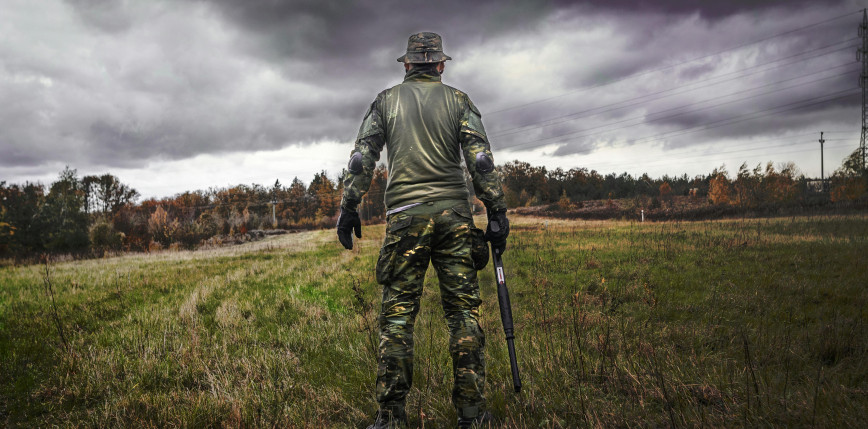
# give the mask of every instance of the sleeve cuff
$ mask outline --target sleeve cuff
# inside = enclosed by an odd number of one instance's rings
[[[341,202],[341,208],[344,209],[351,211],[356,211],[357,207],[359,203],[358,201],[351,200],[344,197]]]
[[[500,200],[502,201],[495,202],[488,204],[486,204],[486,209],[487,213],[493,213],[501,210],[506,211],[507,207],[504,201]]]

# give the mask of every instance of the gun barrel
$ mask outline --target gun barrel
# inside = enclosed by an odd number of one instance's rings
[[[521,385],[514,343],[514,330],[510,299],[508,289],[505,280],[505,276],[501,257],[492,246],[492,252],[497,284],[498,299],[501,318],[505,336],[507,343],[514,389],[517,394],[521,389]]]
[[[515,393],[519,393],[521,389],[521,382],[519,374],[515,351],[514,343],[514,339],[508,339],[507,342],[509,354],[511,370],[514,388]]]

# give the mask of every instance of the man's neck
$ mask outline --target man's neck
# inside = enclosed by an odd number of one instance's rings
[[[404,82],[411,81],[441,82],[441,75],[437,70],[436,65],[414,65],[405,74]]]

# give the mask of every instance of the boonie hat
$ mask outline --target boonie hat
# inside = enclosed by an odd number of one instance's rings
[[[409,37],[406,54],[397,59],[398,62],[407,63],[436,63],[452,59],[443,53],[441,36],[435,33],[429,32],[422,32],[414,34]]]

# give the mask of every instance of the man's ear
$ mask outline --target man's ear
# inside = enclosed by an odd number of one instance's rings
[[[404,65],[405,71],[409,71],[411,67],[411,64],[409,63],[404,63]]]
[[[438,72],[442,74],[445,68],[445,60],[444,62],[440,62],[437,67]]]

